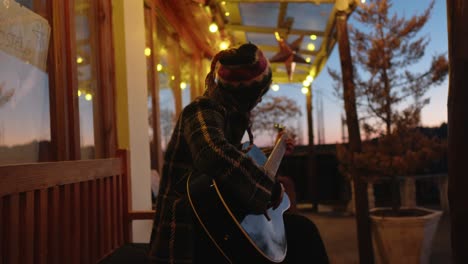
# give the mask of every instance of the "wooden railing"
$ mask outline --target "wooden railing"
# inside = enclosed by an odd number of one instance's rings
[[[128,157],[127,152],[122,151],[117,158],[14,165],[8,166],[0,166],[0,264],[21,263],[96,263],[119,247],[131,240],[129,205]]]

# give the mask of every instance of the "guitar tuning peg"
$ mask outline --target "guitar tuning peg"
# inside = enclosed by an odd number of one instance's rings
[[[285,129],[285,126],[278,123],[275,123],[274,126],[278,131],[281,131]]]

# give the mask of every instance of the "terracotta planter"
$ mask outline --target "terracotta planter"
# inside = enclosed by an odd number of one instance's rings
[[[389,217],[375,216],[371,213],[383,209],[391,210],[388,208],[374,208],[370,210],[371,214],[370,216],[372,225],[372,234],[375,256],[375,262],[384,264],[389,263],[428,264],[430,256],[433,238],[437,228],[442,212],[419,207],[414,208],[428,213],[422,216]]]

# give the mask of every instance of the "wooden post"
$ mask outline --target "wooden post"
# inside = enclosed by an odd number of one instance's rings
[[[313,121],[313,115],[312,110],[313,112],[312,101],[312,85],[310,85],[308,93],[306,95],[307,120],[308,128],[308,140],[309,138],[308,147],[308,160],[307,164],[308,164],[307,190],[310,194],[310,198],[313,206],[312,209],[317,212],[318,208],[318,205],[317,180],[318,175],[317,174],[315,158],[314,144]]]
[[[350,51],[347,24],[347,12],[341,11],[337,13],[336,25],[342,73],[344,92],[343,92],[345,107],[350,149],[352,153],[361,152],[362,150],[359,126],[357,114],[354,82],[352,61]],[[353,181],[355,193],[355,201],[356,217],[358,240],[360,263],[373,263],[374,259],[371,235],[368,202],[367,185],[362,179],[353,174]]]
[[[468,208],[465,203],[468,199],[468,193],[466,189],[468,186],[468,177],[466,177],[466,161],[465,154],[468,147],[468,116],[466,113],[466,103],[468,100],[468,79],[465,77],[468,69],[468,29],[466,26],[468,22],[468,3],[464,0],[447,0],[448,37],[449,67],[448,120],[448,192],[450,211],[452,255],[454,263],[468,263],[468,252],[466,244],[466,239],[468,236]]]

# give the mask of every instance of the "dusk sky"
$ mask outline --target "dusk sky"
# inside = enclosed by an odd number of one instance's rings
[[[24,100],[17,105],[8,106],[3,108],[0,114],[1,124],[3,134],[0,144],[16,144],[28,142],[33,139],[42,139],[50,137],[50,132],[44,124],[48,124],[49,120],[46,114],[48,111],[47,102],[44,101],[48,93],[39,92],[39,94],[29,94],[29,97],[40,101],[39,105],[44,107],[40,109],[31,109],[35,104],[31,104]],[[325,143],[335,143],[341,141],[341,117],[343,110],[341,103],[333,94],[332,81],[327,71],[327,67],[340,70],[338,51],[338,46],[335,46],[325,68],[313,83],[314,110],[317,109],[317,98],[322,97],[323,102]],[[429,21],[422,30],[421,34],[429,36],[430,42],[427,47],[425,57],[413,70],[422,71],[427,68],[433,55],[440,53],[447,53],[447,29],[446,6],[445,0],[437,0]],[[422,116],[422,123],[426,126],[438,126],[442,123],[447,121],[447,108],[448,82],[446,81],[441,85],[432,88],[428,94],[431,100],[430,104],[423,109]],[[302,123],[302,130],[305,135],[307,126],[305,107],[305,97],[300,91],[302,86],[298,84],[292,85],[281,85],[278,92],[269,91],[273,95],[283,95],[291,97],[299,103],[303,111],[300,121],[295,123]],[[431,0],[393,0],[393,11],[409,16],[421,13],[429,4]],[[89,131],[92,136],[92,124],[86,127],[82,118],[92,120],[91,108],[83,105],[89,102],[80,102],[82,132]],[[164,90],[161,95],[161,108],[167,107],[167,103],[172,101],[172,96],[167,94],[168,90]],[[35,120],[31,124],[36,129],[20,129],[29,120]],[[15,87],[14,83],[5,82],[5,90]],[[5,75],[11,67],[5,68],[7,64],[3,64],[2,71]],[[317,141],[317,123],[314,123],[315,138]],[[92,137],[88,140],[82,138],[83,143],[92,143]],[[304,136],[305,140],[301,143],[306,144],[308,139]],[[318,119],[314,111],[314,122]],[[352,15],[349,23],[354,24]],[[260,138],[256,143],[261,145]],[[188,89],[183,93],[188,95]],[[189,103],[186,98],[184,104]]]
[[[338,50],[338,46],[336,45],[325,67],[313,83],[314,108],[317,109],[317,99],[321,94],[323,102],[325,143],[332,143],[341,142],[341,115],[344,111],[340,101],[333,94],[332,81],[327,71],[328,67],[336,70],[341,71]],[[433,11],[429,20],[421,31],[421,34],[429,36],[430,40],[424,58],[410,70],[421,72],[428,68],[433,55],[441,53],[448,54],[448,42],[446,8],[446,0],[435,0],[435,5]],[[430,104],[425,107],[422,112],[422,124],[426,126],[438,126],[442,123],[447,121],[447,110],[448,80],[438,86],[432,88],[427,95],[430,99]],[[401,15],[410,16],[414,14],[420,15],[430,4],[431,0],[393,0],[392,12],[397,12]],[[292,85],[289,87],[283,84],[277,94],[292,97],[303,106],[304,112],[302,116],[304,127],[304,133],[307,133],[306,129],[307,127],[305,111],[305,96],[300,93],[301,85]],[[315,139],[317,142],[317,124],[315,123],[314,128]],[[353,15],[351,15],[350,24],[356,24],[353,20]],[[318,119],[314,111],[314,122]]]

